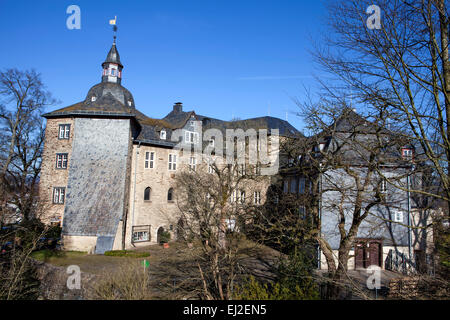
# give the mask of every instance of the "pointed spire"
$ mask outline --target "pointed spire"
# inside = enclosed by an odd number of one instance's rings
[[[116,47],[115,38],[112,46],[107,55],[106,59],[103,63],[102,66],[103,66],[107,63],[113,63],[119,65],[122,69],[123,67],[123,66],[120,61],[120,56]]]
[[[113,26],[113,30],[114,34],[113,37],[113,42],[112,46],[107,55],[106,60],[102,64],[103,71],[102,74],[102,82],[121,83],[122,73],[123,66],[120,61],[120,57],[118,51],[116,47],[116,40],[117,24],[116,26],[117,17],[116,17],[108,22]]]

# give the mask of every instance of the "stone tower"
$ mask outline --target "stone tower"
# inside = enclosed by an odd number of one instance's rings
[[[50,220],[58,220],[58,214],[62,222],[63,245],[66,250],[79,250],[103,253],[108,250],[123,248],[123,238],[128,205],[130,159],[133,135],[138,125],[135,119],[135,107],[133,97],[129,91],[121,85],[122,68],[115,40],[102,66],[103,70],[101,82],[90,89],[84,101],[46,114],[47,124],[43,163],[41,183],[41,194],[51,199],[48,204]],[[65,166],[53,167],[55,154],[64,154]],[[56,128],[65,128],[66,123],[69,131],[66,140]]]

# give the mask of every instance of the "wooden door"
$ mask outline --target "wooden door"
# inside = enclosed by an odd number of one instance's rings
[[[358,239],[355,243],[355,268],[367,268],[371,265],[376,265],[381,267],[381,263],[382,257],[381,258],[382,249],[381,240],[377,239]]]
[[[368,256],[366,268],[370,266],[371,265],[376,265],[381,267],[381,244],[377,241],[371,241],[370,240],[368,248],[367,246]]]

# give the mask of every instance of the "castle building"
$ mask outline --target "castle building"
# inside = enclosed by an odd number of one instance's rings
[[[347,238],[354,237],[346,265],[350,269],[358,269],[376,266],[390,270],[408,272],[418,270],[433,253],[432,229],[428,227],[434,210],[423,201],[424,197],[416,196],[409,190],[418,190],[422,188],[424,170],[414,170],[418,165],[415,160],[423,156],[413,145],[405,144],[398,132],[380,128],[377,123],[369,121],[350,109],[346,109],[334,122],[315,135],[308,137],[311,150],[300,155],[295,165],[280,168],[280,174],[283,178],[283,195],[298,204],[300,214],[305,220],[307,214],[316,214],[320,235],[328,244],[329,253],[337,267],[340,246]],[[317,259],[319,269],[328,269],[328,263],[323,250],[319,250]],[[356,222],[358,227],[353,235],[350,229]],[[357,196],[361,199],[361,207],[357,207]],[[365,219],[359,218],[366,213]],[[364,180],[365,186],[359,182]],[[317,188],[311,188],[314,183]]]
[[[101,82],[93,86],[83,101],[42,115],[47,119],[40,183],[40,197],[45,213],[42,220],[48,224],[60,224],[62,228],[63,245],[65,249],[101,253],[108,250],[130,248],[158,242],[158,234],[163,230],[169,231],[176,237],[174,226],[170,221],[176,221],[178,210],[175,200],[176,189],[174,184],[177,171],[184,170],[172,134],[180,129],[185,142],[196,143],[198,138],[196,126],[216,128],[223,132],[229,128],[278,129],[280,137],[294,134],[298,131],[286,121],[272,117],[264,117],[235,121],[224,121],[196,114],[195,111],[184,111],[182,103],[177,102],[163,119],[150,118],[137,110],[132,93],[122,86],[123,67],[115,40],[102,65]],[[257,195],[258,201],[263,201],[268,184],[261,184],[261,194]],[[195,158],[190,165],[195,166]]]

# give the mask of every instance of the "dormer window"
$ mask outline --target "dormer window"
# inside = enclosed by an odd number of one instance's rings
[[[166,131],[165,130],[161,130],[160,133],[160,138],[161,140],[165,140],[166,138]]]
[[[402,148],[401,152],[402,154],[402,158],[406,160],[411,160],[413,157],[413,149],[409,148]]]
[[[91,99],[92,102],[96,101],[96,96],[92,96]]]
[[[132,105],[132,101],[130,100],[128,100],[128,104],[130,108]]]

